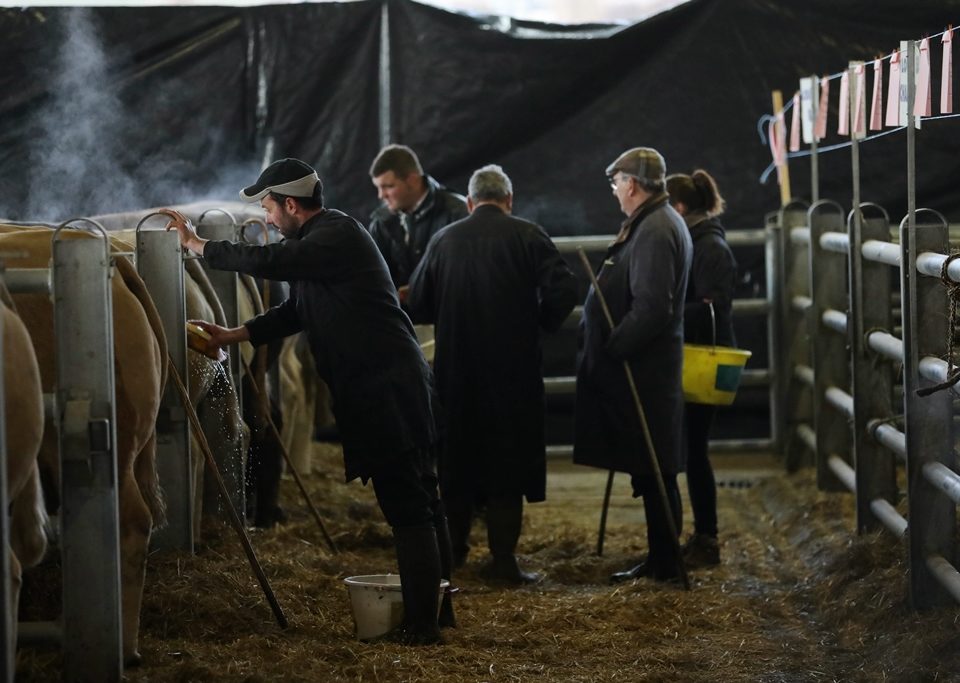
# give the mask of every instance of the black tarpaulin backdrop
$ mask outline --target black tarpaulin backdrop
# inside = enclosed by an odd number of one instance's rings
[[[518,214],[540,221],[552,234],[613,233],[621,219],[602,170],[623,148],[652,145],[664,153],[669,171],[711,170],[728,200],[728,226],[760,228],[763,215],[780,203],[774,179],[761,186],[757,179],[770,160],[756,132],[757,119],[770,110],[770,91],[779,87],[789,99],[801,75],[837,73],[850,61],[889,53],[899,40],[937,33],[960,17],[960,1],[878,2],[696,0],[634,26],[564,26],[455,14],[404,0],[387,0],[391,52],[391,128],[394,140],[414,146],[429,172],[462,192],[472,170],[489,161],[502,164],[515,182]],[[377,202],[366,171],[380,144],[379,62],[382,2],[230,7],[0,9],[0,88],[0,213],[14,219],[55,219],[207,198],[235,199],[237,189],[254,178],[265,158],[297,156],[315,165],[324,177],[329,202],[364,219]],[[960,201],[951,188],[960,163],[960,120],[928,121],[918,137],[918,201],[957,217]],[[863,145],[863,197],[886,206],[896,221],[905,209],[905,134],[897,133]],[[850,153],[842,150],[821,157],[822,196],[850,204]],[[809,196],[809,162],[801,158],[790,163],[795,196]],[[833,83],[830,128],[835,131],[838,82]],[[939,42],[934,42],[934,86],[939,83]]]

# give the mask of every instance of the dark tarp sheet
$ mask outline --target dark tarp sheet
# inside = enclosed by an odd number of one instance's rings
[[[669,172],[703,167],[714,173],[729,204],[726,222],[732,227],[761,227],[763,215],[780,202],[775,182],[757,183],[770,158],[756,131],[757,119],[770,110],[770,90],[780,88],[788,99],[803,74],[839,72],[850,59],[887,55],[899,40],[937,33],[960,16],[959,0],[880,1],[695,0],[635,26],[564,26],[451,13],[405,0],[386,0],[390,18],[392,139],[415,147],[429,173],[462,192],[473,169],[489,161],[502,164],[515,182],[518,214],[540,221],[552,234],[611,233],[621,220],[602,170],[625,147],[651,144],[665,155]],[[298,156],[315,165],[325,179],[328,201],[364,219],[377,202],[366,171],[379,146],[379,79],[381,1],[242,7],[0,9],[0,88],[0,213],[15,219],[52,219],[207,198],[234,199],[267,157]],[[958,165],[958,120],[928,121],[918,138],[918,201],[957,217],[960,195],[951,190]],[[905,211],[905,134],[897,133],[862,145],[863,197],[887,207],[896,221]],[[822,196],[850,204],[850,156],[844,149],[821,157]],[[795,196],[810,197],[808,160],[790,162]],[[939,83],[940,43],[932,46],[934,85]],[[831,129],[836,129],[837,81],[831,91]]]

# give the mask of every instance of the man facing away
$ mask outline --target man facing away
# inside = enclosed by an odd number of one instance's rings
[[[373,161],[369,173],[383,205],[371,214],[369,230],[387,263],[394,285],[400,290],[401,302],[405,297],[407,284],[421,258],[431,237],[443,227],[466,216],[467,210],[463,197],[446,189],[424,172],[417,155],[407,146],[394,144],[384,147]]]
[[[530,502],[545,500],[546,472],[544,425],[544,391],[541,362],[540,332],[558,330],[578,299],[577,281],[548,236],[538,225],[512,216],[513,191],[511,181],[499,166],[489,165],[476,171],[469,181],[468,216],[436,233],[411,280],[408,305],[413,320],[436,324],[435,374],[442,407],[443,432],[440,459],[441,492],[449,519],[455,566],[463,563],[467,557],[470,527],[475,506],[485,505],[491,562],[487,572],[491,578],[512,583],[534,582],[538,576],[520,571],[515,552],[521,529],[523,496]]]
[[[261,203],[268,222],[278,228],[285,240],[264,246],[200,239],[190,221],[175,211],[165,210],[185,247],[201,255],[212,268],[241,272],[266,279],[290,281],[290,298],[238,327],[229,329],[203,322],[213,349],[242,341],[257,345],[302,331],[306,333],[319,376],[329,385],[342,441],[346,479],[371,480],[381,510],[393,531],[404,606],[404,620],[385,639],[405,644],[427,644],[440,642],[437,613],[441,574],[449,575],[449,538],[438,497],[433,448],[436,438],[431,372],[416,341],[410,321],[401,309],[384,262],[371,238],[360,223],[340,211],[324,207],[321,180],[311,167],[297,159],[284,159],[267,166],[255,183],[240,192],[242,200]],[[442,625],[453,625],[453,614],[447,594],[441,614]]]

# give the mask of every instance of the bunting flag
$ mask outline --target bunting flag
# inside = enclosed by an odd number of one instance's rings
[[[815,123],[815,137],[818,142],[826,137],[827,119],[827,112],[829,96],[829,77],[824,76],[821,80],[821,89]]]
[[[869,129],[873,131],[882,129],[883,125],[882,90],[882,81],[883,75],[881,58],[873,60],[873,71],[874,75]]]
[[[925,38],[920,42],[919,53],[919,69],[914,104],[914,115],[917,117],[928,117],[932,115],[931,92],[930,82],[931,76],[931,69],[929,49],[929,39]]]
[[[796,152],[800,150],[800,94],[798,91],[794,96],[792,102],[792,118],[791,123],[789,151]]]
[[[854,67],[855,86],[854,91],[854,105],[853,128],[852,135],[857,138],[864,138],[866,133],[865,118],[865,64],[862,62],[857,62]]]
[[[887,98],[887,105],[885,121],[885,126],[900,126],[899,116],[900,82],[900,54],[899,50],[894,50],[890,57],[890,75],[888,83]]]
[[[950,25],[942,37],[943,51],[940,102],[940,114],[949,114],[953,113],[952,81],[952,37],[953,29]]]
[[[849,135],[849,71],[844,70],[841,77],[839,101],[838,127],[836,132],[840,135]]]
[[[786,163],[786,142],[784,134],[785,128],[784,114],[781,109],[769,122],[768,133],[769,143],[774,164],[777,168],[778,180],[782,180],[782,169]]]

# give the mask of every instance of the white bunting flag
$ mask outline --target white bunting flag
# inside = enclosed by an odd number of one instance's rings
[[[793,106],[790,134],[790,140],[789,149],[792,153],[800,150],[800,94],[798,91],[794,96],[792,102],[792,108]]]
[[[951,25],[942,36],[943,52],[940,103],[940,114],[949,114],[953,113],[952,80],[952,36],[953,30]]]
[[[839,117],[837,131],[839,135],[849,135],[849,72],[844,70],[841,77],[839,103]]]
[[[820,82],[821,88],[815,127],[815,137],[818,142],[826,137],[827,117],[828,102],[829,98],[830,81],[828,77],[823,77]]]
[[[801,116],[802,126],[802,139],[805,144],[812,144],[814,137],[814,125],[815,121],[813,105],[814,93],[817,78],[812,76],[800,79]]]
[[[890,61],[890,71],[887,94],[887,105],[885,121],[885,126],[899,126],[900,76],[900,52],[896,50],[891,54]]]
[[[919,53],[919,66],[917,74],[918,78],[916,88],[914,103],[914,114],[918,117],[928,117],[932,115],[931,92],[931,69],[929,49],[929,39],[925,38],[920,42]]]
[[[883,76],[882,63],[882,59],[875,59],[873,62],[873,71],[874,75],[869,130],[881,130],[883,126],[882,89],[882,80]]]

